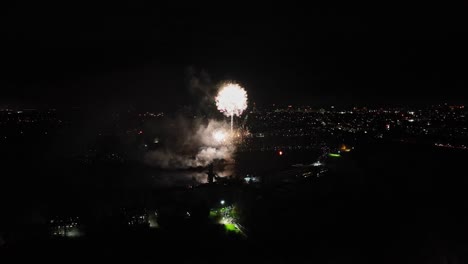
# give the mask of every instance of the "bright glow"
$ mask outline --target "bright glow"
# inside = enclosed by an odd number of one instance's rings
[[[217,130],[213,132],[213,136],[214,140],[218,143],[222,143],[225,142],[225,141],[227,137],[227,133],[225,131],[219,130]]]
[[[341,151],[345,152],[349,152],[352,150],[350,149],[344,144],[343,143],[339,151],[337,152],[340,153],[341,153]]]
[[[341,157],[341,155],[340,154],[330,153],[329,152],[329,156],[332,157]]]
[[[159,226],[158,221],[157,223],[157,218],[154,216],[150,216],[148,220],[149,224],[149,227],[152,228],[158,228]]]
[[[70,229],[67,233],[66,231],[66,236],[69,237],[78,237],[82,236],[82,234],[78,228],[70,228]]]
[[[235,232],[239,232],[239,230],[236,226],[235,224],[231,223],[228,223],[224,224],[226,230],[228,231]]]
[[[220,202],[221,205],[224,205],[225,203],[224,199],[223,201],[222,199]]]
[[[227,116],[231,117],[235,115],[237,116],[241,115],[243,111],[247,108],[247,94],[244,88],[237,84],[231,83],[226,83],[221,89],[215,99],[218,110],[225,114]]]
[[[319,161],[316,162],[315,161],[312,165],[315,167],[321,166],[324,164]]]
[[[259,182],[259,178],[257,177],[248,177],[250,176],[244,178],[244,180],[248,183],[255,182]]]
[[[280,150],[278,153],[281,157],[283,155],[283,151]]]

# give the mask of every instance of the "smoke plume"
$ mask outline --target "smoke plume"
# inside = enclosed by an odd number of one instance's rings
[[[176,120],[171,121],[164,125],[166,131],[160,131],[161,137],[163,141],[159,147],[155,150],[147,153],[145,157],[145,163],[166,169],[183,169],[201,167],[206,166],[216,160],[224,160],[231,161],[235,150],[235,146],[227,135],[226,140],[216,140],[214,135],[221,132],[229,135],[229,123],[212,120],[205,121],[201,120],[188,120],[181,117]]]

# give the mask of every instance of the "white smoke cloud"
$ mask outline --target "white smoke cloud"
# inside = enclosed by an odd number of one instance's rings
[[[220,131],[228,136],[230,127],[227,123],[214,120],[210,120],[206,122],[196,120],[187,125],[188,121],[180,122],[176,125],[171,126],[172,133],[179,135],[179,137],[169,137],[164,147],[147,153],[145,157],[145,163],[166,169],[183,169],[207,166],[215,160],[221,160],[232,161],[236,147],[229,137],[225,140],[221,141],[214,138],[215,134]]]

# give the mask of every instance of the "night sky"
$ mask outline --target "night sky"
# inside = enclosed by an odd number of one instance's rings
[[[2,6],[1,31],[3,47],[0,62],[2,68],[0,104],[49,105],[116,105],[124,107],[131,105],[158,109],[190,104],[197,100],[189,88],[190,78],[209,78],[213,84],[226,79],[239,81],[248,90],[251,101],[261,104],[355,105],[422,104],[440,102],[466,103],[468,98],[462,95],[468,86],[467,64],[468,60],[468,6],[467,2],[430,4],[425,3],[397,5],[389,1],[372,6],[358,4],[318,6],[290,1],[283,3],[243,3],[236,1],[219,1],[215,4],[203,4],[197,1],[188,4],[178,1],[161,2],[155,1],[150,5],[135,1],[126,4],[85,2],[48,3],[33,1]]]

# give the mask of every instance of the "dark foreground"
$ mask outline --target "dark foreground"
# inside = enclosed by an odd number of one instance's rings
[[[241,222],[246,229],[246,236],[227,231],[220,225],[208,220],[209,196],[200,195],[200,191],[154,198],[156,202],[181,206],[189,206],[194,214],[191,218],[182,220],[176,217],[161,219],[161,227],[156,229],[110,227],[88,230],[87,235],[79,238],[52,238],[48,236],[38,235],[4,244],[0,249],[2,259],[17,263],[23,260],[81,263],[85,261],[128,261],[134,263],[172,262],[195,263],[231,263],[243,261],[258,261],[264,263],[316,262],[327,263],[463,263],[468,261],[468,204],[467,181],[465,174],[468,153],[463,151],[438,149],[429,146],[405,145],[398,143],[371,143],[339,158],[329,160],[329,173],[319,178],[310,178],[252,186],[246,186],[239,183],[218,187],[210,193],[223,193],[239,206]],[[40,233],[32,227],[24,226],[25,231]]]

